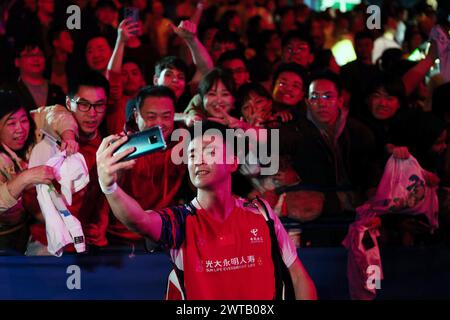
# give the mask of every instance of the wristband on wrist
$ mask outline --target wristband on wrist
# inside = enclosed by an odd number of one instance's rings
[[[117,189],[118,186],[116,182],[115,182],[110,186],[105,187],[100,181],[99,183],[100,187],[103,193],[106,195],[114,193]]]

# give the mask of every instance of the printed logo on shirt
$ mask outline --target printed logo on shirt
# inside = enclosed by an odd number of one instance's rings
[[[249,255],[247,256],[235,257],[218,260],[208,260],[202,261],[204,268],[206,272],[221,272],[230,271],[249,268],[253,268],[256,266],[255,261],[255,255]],[[258,257],[258,265],[262,265],[262,259]]]
[[[264,242],[262,236],[258,236],[258,229],[256,228],[254,228],[250,230],[250,235],[251,233],[250,239],[250,243],[253,244],[260,244]]]

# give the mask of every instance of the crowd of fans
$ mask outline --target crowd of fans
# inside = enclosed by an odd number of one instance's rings
[[[89,186],[74,194],[68,210],[81,221],[88,246],[92,250],[110,245],[139,245],[144,242],[141,236],[128,230],[112,214],[97,180],[96,152],[105,136],[125,131],[137,132],[160,124],[168,149],[138,159],[133,167],[122,172],[119,184],[127,194],[132,195],[144,209],[157,209],[191,201],[194,191],[187,176],[186,165],[171,162],[171,153],[176,144],[170,139],[173,129],[192,126],[196,121],[212,120],[232,128],[256,128],[279,129],[280,168],[276,175],[262,176],[258,167],[242,165],[233,178],[234,194],[245,198],[264,197],[289,226],[296,222],[303,230],[301,242],[303,246],[339,246],[355,216],[355,209],[374,194],[390,156],[403,159],[413,155],[425,171],[426,184],[438,187],[440,228],[431,235],[423,218],[399,215],[381,220],[380,245],[415,245],[448,242],[450,238],[450,150],[447,146],[450,117],[450,82],[440,73],[438,45],[433,41],[427,43],[431,31],[436,25],[449,36],[449,2],[441,1],[434,7],[421,0],[409,8],[402,7],[398,1],[385,1],[381,7],[380,29],[367,30],[367,4],[358,5],[347,13],[332,9],[316,13],[301,1],[265,0],[167,1],[151,0],[6,0],[0,6],[0,248],[30,255],[48,255],[44,217],[36,200],[35,185],[54,181],[54,173],[46,166],[27,168],[31,148],[42,139],[41,128],[60,138],[62,148],[69,154],[80,152],[85,158],[90,177]],[[66,8],[74,4],[81,8],[81,29],[68,29]],[[139,22],[124,17],[124,7],[139,8]],[[338,44],[351,43],[343,50]]]

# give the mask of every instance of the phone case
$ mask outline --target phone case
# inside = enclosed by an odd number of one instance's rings
[[[133,22],[137,22],[140,20],[139,13],[139,9],[134,7],[125,7],[124,10],[124,18],[130,18]],[[134,34],[136,33],[134,32],[133,32]]]
[[[134,22],[138,22],[139,20],[139,10],[138,8],[130,7],[125,7],[125,11],[124,16],[126,18],[131,18]]]
[[[163,136],[162,131],[160,126],[156,126],[141,132],[127,136],[129,137],[126,143],[121,146],[116,150],[114,154],[122,152],[131,147],[135,147],[137,149],[135,151],[124,158],[120,161],[125,161],[135,159],[157,151],[164,150],[168,147],[167,146]]]

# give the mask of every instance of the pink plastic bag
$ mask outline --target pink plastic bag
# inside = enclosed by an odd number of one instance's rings
[[[374,212],[378,214],[393,214],[398,213],[416,215],[424,214],[427,217],[431,230],[438,228],[438,215],[439,207],[437,193],[436,194],[437,187],[430,187],[426,184],[423,170],[415,158],[411,156],[407,160],[397,159],[392,156],[386,164],[382,179],[377,189],[376,195],[364,205],[358,208],[357,211],[360,216],[366,216],[368,212]]]
[[[415,215],[424,214],[428,219],[431,231],[438,227],[438,200],[436,191],[437,187],[430,187],[426,184],[423,170],[415,158],[411,156],[407,160],[397,159],[392,156],[387,163],[375,196],[356,209],[359,219],[349,226],[349,231],[343,243],[348,252],[347,274],[348,278],[350,295],[352,299],[369,300],[376,298],[376,288],[367,286],[370,275],[368,273],[368,267],[378,268],[380,275],[380,280],[383,278],[381,260],[377,239],[379,233],[377,229],[369,229],[370,219],[382,214],[408,214]],[[367,230],[374,246],[365,249],[363,238]]]
[[[377,239],[379,233],[377,229],[370,229],[365,226],[368,219],[364,218],[353,223],[349,228],[349,232],[343,242],[344,247],[348,249],[347,272],[350,296],[352,300],[373,300],[376,296],[376,288],[371,280],[370,270],[377,270],[378,273],[380,283],[383,278],[381,259]],[[369,248],[365,247],[363,239],[366,232],[367,232],[373,245]]]

